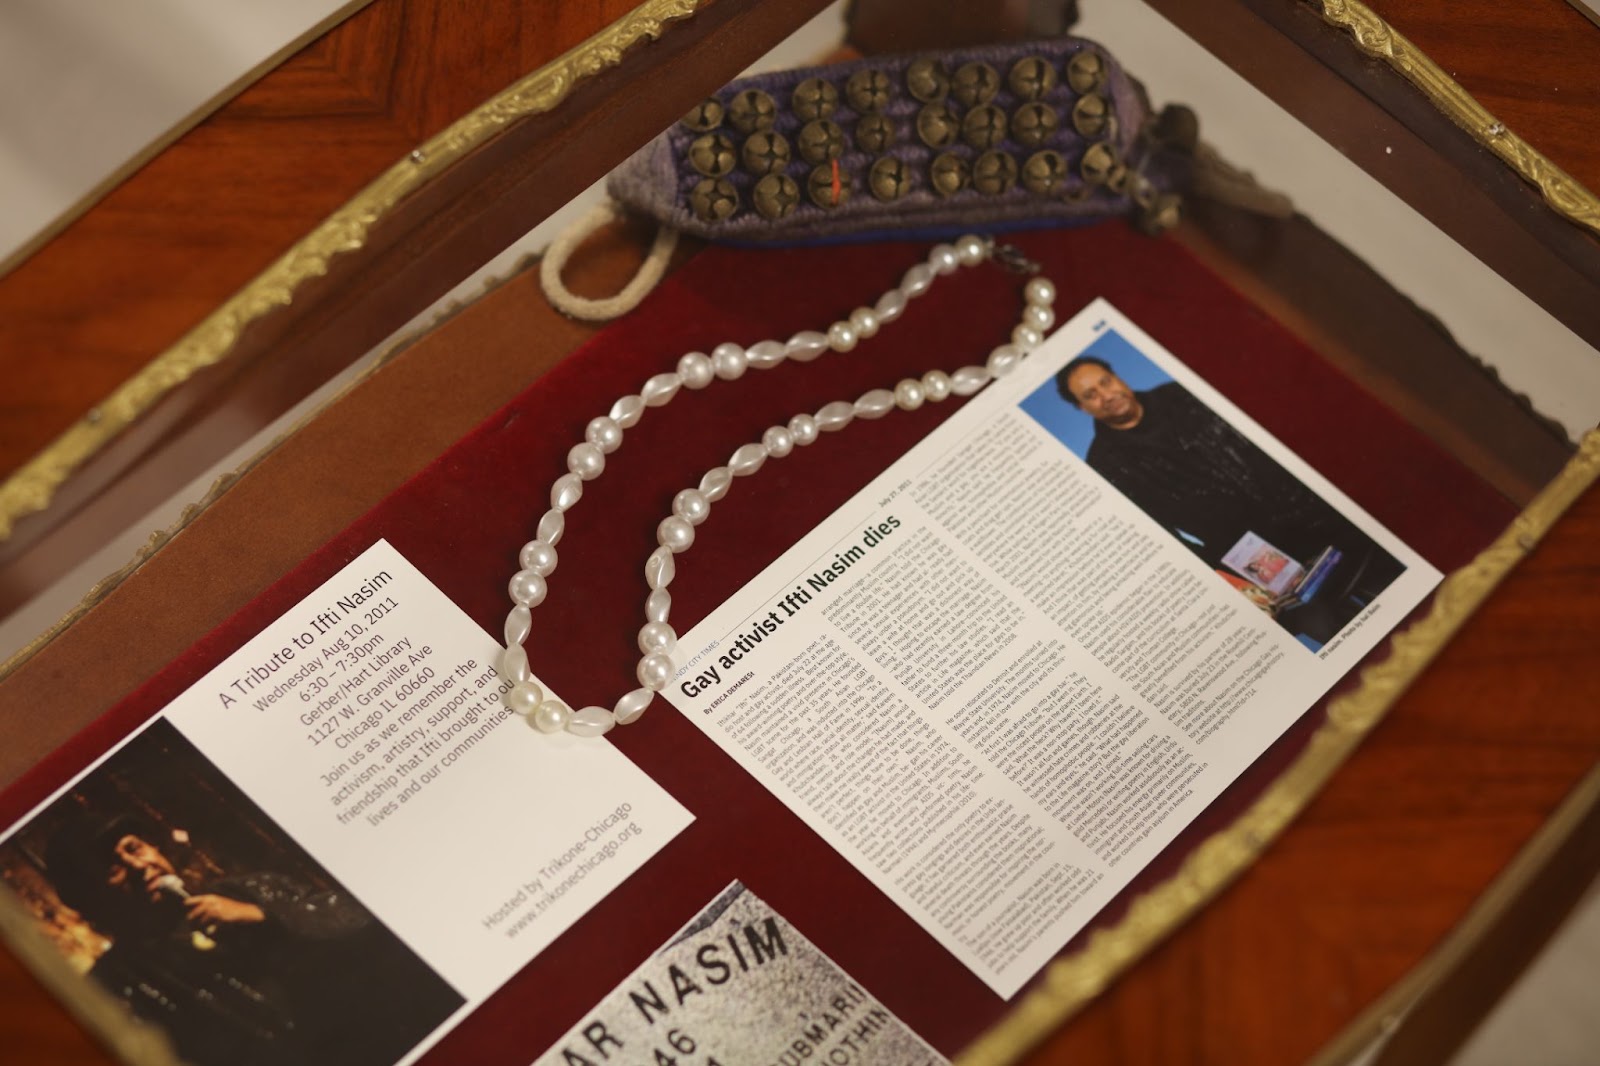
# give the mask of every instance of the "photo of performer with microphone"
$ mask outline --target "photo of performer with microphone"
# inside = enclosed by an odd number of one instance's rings
[[[136,1017],[164,1028],[180,1058],[196,1065],[377,1064],[394,1062],[459,1006],[463,999],[288,838],[168,725],[159,722],[0,846],[0,873],[42,916],[95,948],[76,960],[90,978],[124,1002]]]

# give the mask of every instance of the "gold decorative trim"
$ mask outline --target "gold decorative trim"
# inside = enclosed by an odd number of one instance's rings
[[[78,468],[174,388],[201,370],[226,359],[248,324],[291,302],[298,287],[326,273],[334,256],[362,249],[373,226],[403,199],[510,124],[553,109],[569,95],[575,84],[620,63],[624,52],[641,42],[658,38],[667,23],[691,16],[703,0],[646,0],[639,7],[463,116],[391,167],[227,301],[0,485],[0,542],[9,538],[18,519],[46,508],[62,483]]]
[[[1496,540],[1467,566],[1449,575],[1436,592],[1428,615],[1391,638],[1389,657],[1363,671],[1355,689],[1330,701],[1325,719],[1300,755],[1232,824],[1212,835],[1191,852],[1175,875],[1136,898],[1125,916],[1113,926],[1092,933],[1085,947],[1050,964],[1039,983],[1005,1016],[959,1055],[957,1066],[1012,1063],[1091,1002],[1107,986],[1237,878],[1309,802],[1494,589],[1537,544],[1583,491],[1600,479],[1600,429],[1586,434],[1576,455]]]
[[[1570,221],[1600,235],[1600,199],[1499,121],[1427,55],[1359,0],[1321,0],[1321,16],[1326,22],[1349,32],[1363,53],[1382,60],[1421,90],[1434,106],[1538,189],[1548,206]]]

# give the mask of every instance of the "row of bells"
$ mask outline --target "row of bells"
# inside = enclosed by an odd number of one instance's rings
[[[1019,179],[1029,192],[1039,195],[1055,195],[1071,174],[1068,162],[1060,153],[1049,149],[1034,152],[1020,167],[1013,155],[996,149],[985,152],[970,161],[947,151],[934,158],[928,170],[929,185],[939,196],[951,196],[969,189],[985,195],[999,195],[1011,190]],[[751,188],[751,205],[762,218],[775,221],[791,214],[801,202],[800,184],[780,169],[766,173]],[[741,206],[739,190],[723,176],[706,176],[692,189],[688,205],[697,217],[707,222],[723,221],[737,213]],[[854,190],[851,176],[833,159],[812,167],[805,181],[805,194],[818,208],[833,209],[845,202]],[[878,159],[867,172],[867,187],[872,196],[882,202],[893,202],[917,188],[917,176],[909,164],[892,156]],[[1107,185],[1117,192],[1126,171],[1109,142],[1091,145],[1078,166],[1085,183],[1078,192],[1085,197],[1097,186]]]
[[[748,134],[739,148],[726,132],[705,132],[689,145],[686,159],[695,171],[706,177],[722,177],[739,165],[757,177],[785,169],[795,156],[815,166],[843,156],[848,144],[844,130],[829,118],[810,119],[797,133],[793,144],[774,129],[762,129]],[[942,103],[926,104],[917,115],[913,126],[920,141],[931,149],[946,149],[960,140],[981,153],[996,148],[1008,135],[1025,149],[1041,148],[1060,126],[1059,116],[1050,105],[1031,101],[1020,106],[1010,118],[1001,108],[986,103],[972,107],[959,119]],[[1105,99],[1095,93],[1079,97],[1070,115],[1073,128],[1084,138],[1093,139],[1113,134],[1115,120]],[[882,114],[869,114],[859,118],[854,131],[857,148],[877,155],[893,147],[899,136],[892,122]]]
[[[983,61],[966,62],[949,75],[937,59],[925,58],[910,63],[903,73],[907,94],[922,104],[939,104],[951,97],[967,109],[989,104],[999,92],[1001,78],[993,66]],[[757,88],[739,91],[725,107],[717,98],[708,98],[691,111],[682,122],[693,131],[704,133],[718,129],[725,121],[742,136],[773,128],[777,120],[777,106],[771,95]],[[886,72],[874,69],[858,69],[844,81],[843,100],[861,116],[879,115],[894,98],[895,84]],[[1006,83],[1017,100],[1027,103],[1039,103],[1059,83],[1056,69],[1045,57],[1029,56],[1016,60],[1007,74]],[[797,84],[791,93],[790,108],[801,123],[830,119],[839,107],[841,91],[824,77],[810,77]],[[1063,73],[1068,86],[1077,94],[1097,93],[1106,83],[1108,68],[1102,55],[1086,48],[1073,54],[1064,65]]]

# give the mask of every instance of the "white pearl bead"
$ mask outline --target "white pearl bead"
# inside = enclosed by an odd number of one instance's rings
[[[855,407],[846,401],[834,401],[821,408],[814,417],[820,431],[838,431],[846,427],[855,418]]]
[[[543,602],[547,593],[547,584],[543,575],[531,570],[522,570],[517,572],[509,582],[508,590],[513,601],[518,604],[532,608]]]
[[[532,676],[525,648],[519,643],[512,643],[501,654],[499,673],[502,678],[515,683],[529,681]]]
[[[601,736],[610,731],[616,723],[613,712],[602,707],[590,706],[573,713],[566,727],[567,732],[584,737],[594,737]]]
[[[671,600],[670,594],[664,587],[652,591],[647,597],[645,603],[645,615],[648,621],[667,622],[670,614]]]
[[[660,545],[676,553],[680,553],[692,546],[694,539],[694,528],[688,521],[678,516],[674,515],[666,518],[659,524],[657,534]]]
[[[874,310],[878,317],[880,324],[886,324],[894,321],[902,315],[908,303],[907,297],[902,291],[895,289],[884,293],[875,304]]]
[[[531,540],[523,546],[519,554],[519,561],[522,569],[532,570],[547,577],[557,566],[557,553],[555,549],[541,540]]]
[[[912,411],[921,407],[925,400],[925,392],[919,380],[907,378],[896,384],[893,395],[897,406],[906,411]]]
[[[640,390],[640,396],[648,407],[658,407],[666,405],[678,392],[682,382],[676,373],[667,372],[655,375],[648,379]]]
[[[833,351],[846,352],[855,348],[857,344],[857,334],[848,321],[838,321],[831,325],[827,333],[830,347]]]
[[[548,734],[556,733],[565,729],[571,718],[571,711],[563,702],[553,699],[546,699],[537,706],[529,719],[530,723],[541,732]]]
[[[693,525],[699,525],[709,516],[710,503],[700,491],[693,488],[681,490],[674,496],[671,507],[673,514],[683,518]]]
[[[617,725],[627,725],[638,720],[638,715],[642,715],[650,705],[650,700],[656,698],[656,694],[646,688],[637,688],[626,695],[619,697],[610,713],[616,715]]]
[[[701,479],[698,488],[707,500],[714,503],[722,499],[726,494],[732,482],[732,472],[726,467],[717,467],[707,472]]]
[[[643,399],[636,395],[629,395],[621,398],[615,402],[609,412],[609,416],[623,429],[632,428],[639,420],[645,407]]]
[[[938,275],[948,275],[954,272],[960,264],[955,248],[948,244],[941,243],[935,246],[930,252],[927,258],[928,263]]]
[[[659,622],[647,622],[640,630],[638,636],[638,645],[641,652],[647,655],[654,652],[670,653],[676,644],[676,635],[669,623]]]
[[[857,417],[864,419],[879,419],[896,407],[894,394],[889,390],[880,388],[866,392],[855,402],[854,407]]]
[[[866,307],[860,307],[851,312],[848,319],[849,324],[859,339],[866,339],[875,335],[879,331],[880,323],[876,312]]]
[[[570,471],[585,481],[593,480],[603,473],[605,465],[605,456],[595,445],[585,442],[574,446],[568,453],[567,464]]]
[[[531,714],[544,699],[544,690],[536,683],[529,680],[517,684],[504,695],[503,699],[506,707],[518,715],[526,716]]]
[[[933,268],[925,263],[917,263],[907,270],[901,282],[900,289],[908,298],[915,298],[926,292],[931,285],[935,276]]]
[[[556,479],[551,488],[550,503],[552,508],[562,511],[570,510],[582,497],[582,477],[573,473],[569,473]]]
[[[1036,304],[1030,304],[1023,310],[1022,323],[1038,330],[1042,333],[1046,332],[1054,325],[1055,317],[1053,310],[1048,306]]]
[[[760,469],[767,457],[766,449],[759,443],[753,443],[740,446],[734,453],[726,466],[735,477],[752,475]]]
[[[1032,326],[1025,324],[1020,324],[1012,330],[1011,339],[1012,343],[1025,350],[1030,350],[1039,346],[1043,340],[1043,334]]]
[[[987,361],[987,369],[997,378],[1005,376],[1015,369],[1022,357],[1022,352],[1013,345],[1007,344],[996,347],[990,354]]]
[[[951,380],[948,374],[941,370],[930,370],[923,375],[921,384],[927,399],[934,402],[941,402],[951,395]]]
[[[1028,303],[1040,305],[1051,305],[1056,299],[1056,288],[1048,278],[1040,277],[1034,277],[1027,282],[1024,289],[1025,298]]]
[[[664,547],[657,547],[646,560],[645,573],[647,583],[651,589],[665,588],[675,578],[675,564],[671,550]]]
[[[645,688],[639,688],[631,691],[619,698],[614,706],[613,713],[618,724],[627,725],[638,719],[648,707],[654,698],[654,692]]]
[[[723,343],[714,348],[711,357],[716,376],[724,380],[735,380],[744,374],[748,365],[747,357],[743,348],[734,343]]]
[[[811,415],[801,413],[790,419],[787,427],[795,446],[806,446],[815,442],[819,434],[817,423]]]
[[[553,546],[558,544],[564,532],[564,515],[560,510],[552,509],[545,512],[541,517],[536,528],[536,538]]]
[[[746,353],[748,365],[760,369],[768,369],[781,363],[787,357],[787,349],[785,343],[774,340],[766,340],[751,346]]]
[[[506,646],[521,645],[531,633],[531,611],[527,606],[517,605],[508,613],[504,628]]]
[[[829,350],[828,340],[825,334],[817,331],[809,330],[797,333],[785,343],[789,359],[799,362],[810,362]]]
[[[969,365],[961,368],[951,375],[951,387],[954,394],[960,396],[968,396],[980,390],[991,379],[991,374],[985,367],[973,366]]]
[[[585,440],[599,448],[604,453],[609,454],[615,451],[622,443],[623,431],[616,421],[608,416],[600,416],[591,420],[587,425],[585,431]]]
[[[983,239],[975,235],[968,234],[961,237],[954,243],[957,256],[962,264],[968,266],[977,265],[985,258],[987,250]]]
[[[671,659],[665,654],[659,652],[646,655],[638,662],[636,675],[642,687],[653,691],[659,691],[671,681],[674,671]]]
[[[773,458],[784,458],[793,451],[795,444],[793,437],[786,428],[779,426],[774,426],[767,429],[762,435],[761,444],[769,456]]]
[[[711,359],[701,352],[690,352],[679,358],[676,368],[677,374],[687,388],[697,390],[707,387],[715,378],[715,371]]]

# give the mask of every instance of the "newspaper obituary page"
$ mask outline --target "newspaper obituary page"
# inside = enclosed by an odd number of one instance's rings
[[[1441,575],[1105,301],[1098,300],[1063,326],[1009,376],[993,383],[679,641],[669,699],[992,988],[1008,999],[1182,828],[1428,594]]]

